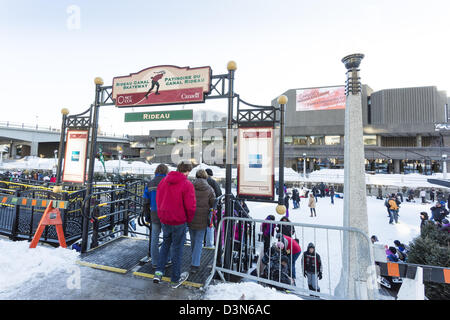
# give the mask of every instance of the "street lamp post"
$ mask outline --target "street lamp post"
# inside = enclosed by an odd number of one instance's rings
[[[55,149],[54,152],[55,165],[54,166],[53,174],[56,174],[58,162],[58,150]]]
[[[303,175],[306,180],[306,153],[303,153],[303,159],[304,157],[303,164]]]
[[[367,201],[365,175],[365,166],[363,133],[361,83],[359,75],[359,66],[364,56],[363,54],[353,54],[343,58],[342,61],[347,69],[345,118],[344,169],[344,211],[343,228],[356,228],[368,235]],[[373,249],[353,232],[343,231],[343,266],[341,274],[341,279],[336,289],[338,295],[350,299],[373,299],[372,287],[368,285],[367,271],[370,266],[370,259],[367,255]]]
[[[122,156],[122,152],[124,151],[120,150],[117,152],[119,153],[118,158],[119,158],[118,173],[120,177],[121,162]]]
[[[443,154],[442,156],[443,162],[443,179],[447,179],[447,165],[446,160],[447,162],[446,158],[447,160],[447,154]]]

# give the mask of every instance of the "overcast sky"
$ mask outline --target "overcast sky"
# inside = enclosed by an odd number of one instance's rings
[[[337,1],[319,0],[312,1],[220,0],[98,1],[62,0],[0,1],[0,95],[1,121],[50,124],[60,126],[60,109],[66,107],[74,114],[87,109],[94,99],[94,78],[100,75],[109,86],[114,76],[123,76],[154,65],[211,66],[214,74],[225,73],[227,61],[237,61],[235,91],[249,103],[268,105],[271,100],[290,88],[336,85],[345,83],[345,69],[340,59],[348,54],[359,52],[366,54],[361,66],[362,81],[376,91],[381,89],[432,85],[450,94],[450,61],[449,57],[450,1],[382,0]],[[124,124],[124,113],[133,110],[102,107],[100,113],[100,126],[103,131],[136,134],[147,133],[150,128],[174,128],[187,125],[183,122]],[[206,104],[185,106],[195,109],[202,108],[226,111],[227,100],[209,100]],[[136,111],[179,109],[179,107],[159,107],[133,108]]]

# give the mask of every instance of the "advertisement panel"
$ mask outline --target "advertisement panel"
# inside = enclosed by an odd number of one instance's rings
[[[204,96],[210,92],[211,78],[211,68],[207,67],[191,68],[187,67],[167,66],[157,66],[145,69],[137,73],[130,74],[129,76],[121,76],[113,78],[112,97],[117,107],[125,107],[148,106],[154,105],[195,103],[204,102]]]
[[[273,135],[275,130],[271,127],[261,127],[259,128],[240,128],[238,131],[238,185],[237,192],[239,197],[244,198],[274,200],[274,142]]]
[[[88,138],[88,130],[67,130],[66,148],[65,153],[63,170],[62,181],[67,182],[84,183],[86,174],[85,174],[87,154]]]
[[[296,111],[309,111],[326,110],[341,109],[345,109],[346,100],[345,91],[345,86],[336,86],[334,87],[313,88],[307,89],[300,89],[296,90]]]

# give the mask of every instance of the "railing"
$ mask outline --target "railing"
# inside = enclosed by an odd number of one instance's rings
[[[212,272],[205,284],[206,289],[216,274],[224,281],[231,276],[240,279],[245,279],[303,296],[310,296],[326,299],[347,299],[346,295],[342,296],[338,288],[341,284],[341,270],[343,266],[345,233],[357,240],[366,251],[358,252],[360,258],[355,261],[358,274],[354,281],[361,281],[366,283],[367,292],[358,292],[361,298],[376,299],[378,294],[370,280],[372,269],[368,270],[362,261],[368,261],[375,274],[375,265],[369,237],[357,229],[331,226],[326,226],[268,220],[261,220],[239,217],[224,217],[218,227],[215,256]],[[263,239],[253,242],[255,230],[259,230],[263,223],[271,226],[273,230],[281,230],[281,226],[285,226],[295,231],[294,237],[298,238],[298,242],[302,251],[300,256],[296,257],[286,252],[281,255],[274,245],[277,241],[274,234],[267,238],[266,251],[264,249]],[[317,277],[321,270],[322,279],[317,286],[313,286],[315,277],[310,277],[310,284],[303,274],[303,255],[311,241],[315,246],[314,256],[316,261],[321,257],[321,269],[311,273]],[[282,266],[282,261],[285,254],[288,260],[286,265]],[[293,248],[293,241],[288,249],[291,253]],[[234,241],[223,241],[229,237]],[[227,256],[228,251],[232,252]],[[258,255],[253,253],[258,251]]]
[[[60,127],[52,127],[51,125],[33,124],[18,123],[7,121],[0,121],[0,127],[12,128],[23,129],[38,131],[57,133],[60,133],[61,129]],[[98,135],[101,136],[111,137],[124,138],[128,138],[128,134],[119,134],[113,133],[99,132]]]
[[[138,218],[142,210],[142,197],[144,189],[144,185],[142,179],[138,181],[127,183],[122,187],[117,187],[114,185],[100,188],[96,187],[96,191],[84,199],[83,204],[83,216],[93,222],[87,235],[90,235],[89,248],[94,248],[101,244],[111,241],[117,236],[123,235],[127,236],[130,234],[147,236],[147,234],[143,234],[130,229],[130,222]],[[90,211],[86,213],[86,205],[90,204]]]
[[[130,233],[135,235],[139,233],[129,229],[129,224],[141,211],[141,202],[143,190],[143,182],[139,180],[132,182],[128,182],[119,186],[114,184],[104,185],[99,184],[94,187],[94,192],[90,197],[86,197],[86,189],[79,186],[70,187],[60,193],[53,193],[51,188],[43,187],[44,183],[38,181],[33,184],[28,184],[24,181],[16,182],[0,181],[0,196],[11,196],[38,199],[50,199],[68,201],[67,209],[60,209],[63,225],[63,229],[67,244],[70,245],[80,240],[82,233],[83,220],[86,216],[85,207],[87,201],[91,201],[91,210],[87,217],[92,222],[89,226],[89,232],[93,246],[106,242],[119,233],[126,235]],[[16,204],[12,205],[0,203],[0,234],[8,237],[13,240],[31,240],[36,230],[45,208],[41,208],[27,205]],[[59,244],[55,226],[48,226],[40,241],[55,245]]]

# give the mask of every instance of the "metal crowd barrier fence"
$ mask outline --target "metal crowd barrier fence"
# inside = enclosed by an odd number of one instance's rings
[[[63,229],[67,244],[70,245],[80,240],[82,233],[83,220],[86,216],[85,212],[86,196],[86,189],[81,189],[78,185],[74,190],[55,193],[49,188],[37,185],[6,181],[0,181],[0,195],[1,199],[13,197],[22,200],[13,202],[9,201],[0,204],[0,235],[6,236],[13,240],[31,240],[36,230],[45,208],[37,206],[41,200],[56,200],[65,202],[65,207],[60,209],[63,225]],[[143,182],[139,180],[124,184],[118,188],[113,184],[103,185],[99,183],[93,188],[94,193],[88,199],[93,201],[93,208],[87,218],[92,219],[89,230],[95,244],[120,232],[124,234],[140,234],[132,230],[128,230],[130,221],[136,217],[142,209],[142,196],[144,188]],[[40,241],[55,245],[59,245],[57,234],[54,226],[48,226],[42,236]],[[26,199],[36,199],[37,201],[21,201]]]
[[[337,290],[340,285],[344,254],[343,250],[344,233],[354,237],[367,251],[358,253],[360,258],[356,261],[360,276],[356,280],[366,282],[367,292],[361,292],[359,296],[376,299],[378,295],[374,257],[370,239],[361,231],[355,228],[350,228],[256,219],[237,217],[223,217],[222,222],[218,225],[214,263],[211,274],[204,285],[206,289],[217,274],[224,283],[227,278],[237,280],[252,281],[302,296],[312,296],[316,298],[331,299],[348,299]],[[277,248],[277,231],[286,233],[286,229],[294,232],[288,246],[281,250]],[[309,243],[313,243],[316,251],[307,258],[314,263],[314,270],[309,270],[304,277],[305,254]],[[255,237],[255,230],[262,230],[263,226],[268,230],[270,236],[261,234],[257,241],[252,241]],[[301,249],[300,255],[294,256],[293,251],[296,238]],[[374,268],[364,268],[364,259]],[[226,235],[231,236],[231,243],[224,240]],[[232,255],[223,254],[230,250]],[[314,262],[319,261],[319,255],[321,266]],[[322,280],[318,279],[320,270]],[[266,250],[264,250],[264,241],[266,241]],[[232,247],[227,249],[227,245]]]

